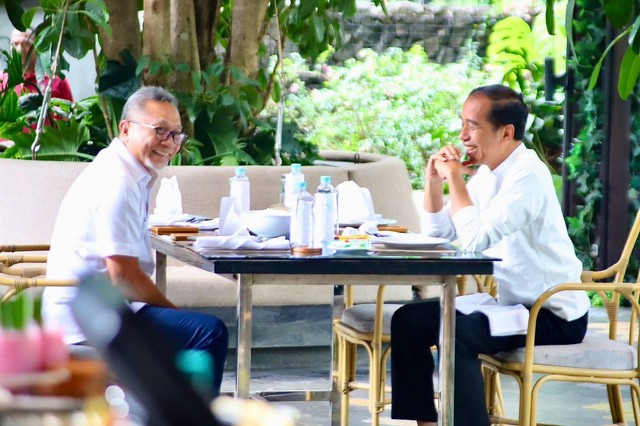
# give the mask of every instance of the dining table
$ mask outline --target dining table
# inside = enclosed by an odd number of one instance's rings
[[[166,275],[167,257],[171,257],[190,265],[234,280],[237,284],[237,347],[235,398],[261,397],[267,400],[290,401],[329,401],[331,405],[331,424],[339,424],[340,396],[335,376],[330,389],[324,390],[261,392],[257,395],[251,392],[252,300],[252,288],[257,285],[371,285],[375,283],[387,285],[440,286],[441,320],[439,355],[439,387],[437,393],[439,416],[438,425],[453,426],[453,390],[454,376],[456,275],[493,274],[493,261],[500,260],[478,253],[464,252],[449,244],[422,250],[395,249],[373,246],[370,250],[354,252],[332,250],[325,247],[321,254],[307,255],[297,255],[288,250],[213,250],[197,251],[193,249],[193,241],[174,241],[170,236],[151,234],[152,247],[156,252],[156,283],[162,291],[166,288]]]

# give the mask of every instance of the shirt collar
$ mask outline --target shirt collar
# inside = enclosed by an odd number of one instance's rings
[[[519,146],[517,146],[507,158],[497,167],[490,172],[497,177],[499,177],[504,174],[509,167],[515,162],[520,153],[525,151],[526,149],[523,142],[519,142]]]
[[[111,142],[110,147],[113,147],[115,154],[123,160],[135,181],[143,184],[149,188],[152,186],[158,177],[158,173],[155,171],[150,171],[143,166],[133,155],[122,141],[116,137]]]

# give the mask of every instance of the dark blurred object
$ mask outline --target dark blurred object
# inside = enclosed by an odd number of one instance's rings
[[[559,76],[556,76],[554,71],[555,65],[554,59],[550,57],[546,57],[544,64],[544,82],[545,102],[553,102],[554,98],[554,94],[557,86],[566,87],[566,73]]]
[[[139,317],[135,317],[122,296],[106,278],[95,276],[81,280],[77,296],[71,304],[72,310],[81,329],[87,337],[89,341],[107,361],[118,382],[137,399],[145,410],[146,424],[156,426],[208,425],[219,426],[223,425],[215,419],[207,404],[190,383],[186,376],[177,369],[176,362],[179,350],[170,344],[155,325]]]
[[[27,93],[21,96],[20,97],[18,103],[20,109],[26,112],[35,111],[42,106],[43,96],[39,93],[35,92],[33,93]]]

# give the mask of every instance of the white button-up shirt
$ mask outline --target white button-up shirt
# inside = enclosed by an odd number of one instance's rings
[[[106,258],[115,255],[129,256],[138,258],[143,271],[149,275],[153,273],[155,266],[147,227],[149,194],[157,175],[149,172],[134,158],[123,142],[115,138],[108,148],[102,150],[73,183],[61,204],[53,232],[47,267],[47,277],[54,279],[77,279],[88,274],[107,273]],[[67,344],[86,340],[74,319],[69,304],[76,294],[76,287],[49,288],[45,290],[43,298],[43,313],[46,322],[64,327]],[[132,303],[132,309],[138,309],[144,304]]]
[[[567,282],[579,282],[582,266],[576,255],[569,237],[550,173],[534,151],[527,149],[521,144],[509,157],[494,170],[482,165],[466,186],[474,204],[458,211],[455,215],[451,215],[447,206],[440,212],[426,214],[428,235],[460,240],[463,250],[483,253],[503,259],[494,265],[494,275],[498,285],[499,302],[504,305],[514,305],[520,303],[530,307],[542,292],[555,285]],[[543,305],[565,320],[574,320],[584,315],[589,308],[590,302],[585,292],[581,291],[557,293]]]

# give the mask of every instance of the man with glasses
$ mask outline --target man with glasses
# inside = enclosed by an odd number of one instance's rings
[[[157,179],[158,173],[180,150],[187,137],[183,131],[175,97],[164,89],[157,87],[143,87],[136,92],[126,101],[119,126],[119,135],[107,148],[103,149],[75,180],[61,204],[51,240],[51,247],[47,268],[47,277],[54,279],[78,279],[89,274],[105,274],[124,294],[136,316],[145,318],[160,326],[164,334],[180,348],[205,350],[211,354],[213,359],[214,382],[211,387],[215,396],[219,391],[228,345],[228,334],[224,323],[216,317],[179,309],[159,291],[150,277],[155,267],[148,231],[148,207],[151,188]],[[46,288],[43,298],[43,313],[47,323],[61,325],[64,329],[66,342],[70,344],[84,343],[85,338],[72,316],[70,305],[77,291],[74,287]]]

